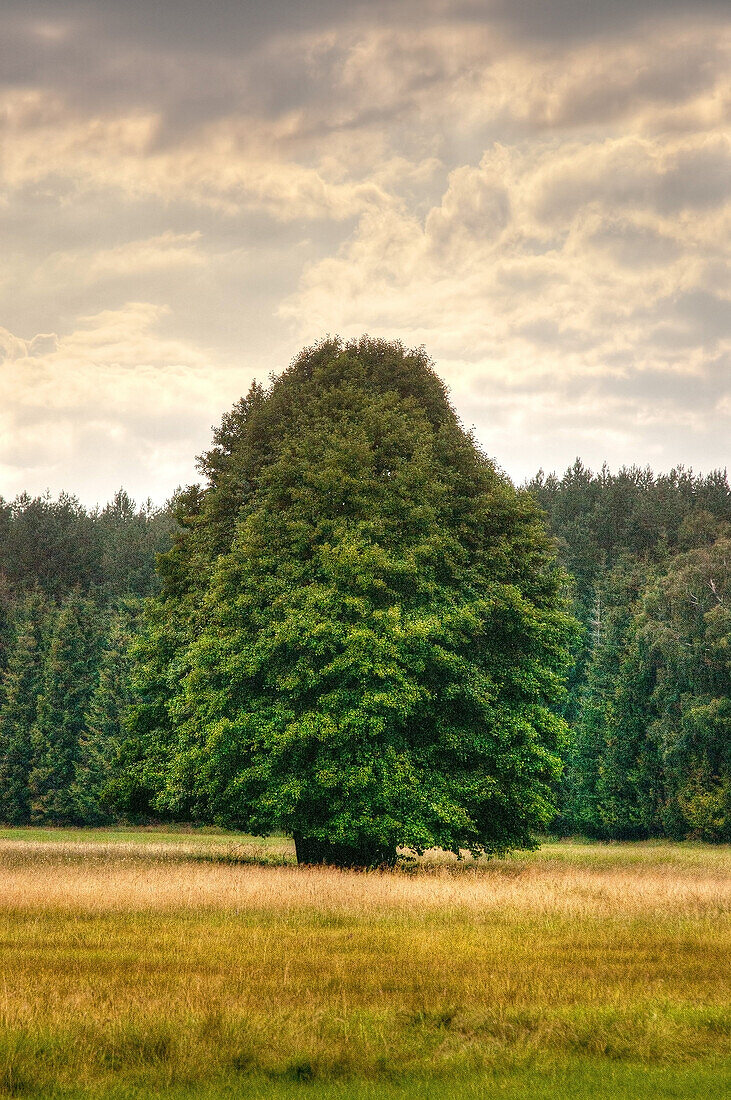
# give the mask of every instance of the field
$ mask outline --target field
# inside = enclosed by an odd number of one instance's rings
[[[0,1095],[78,1098],[233,1098],[386,1100],[508,1098],[719,1098],[731,1092],[729,981],[731,849],[666,843],[611,845],[551,841],[538,852],[490,862],[453,861],[437,853],[395,872],[363,874],[296,867],[286,839],[268,841],[203,831],[0,830]]]

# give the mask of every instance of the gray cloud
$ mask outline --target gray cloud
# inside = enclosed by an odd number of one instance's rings
[[[205,445],[210,426],[253,378],[285,365],[301,344],[330,332],[372,332],[426,345],[450,383],[458,407],[499,461],[518,477],[583,453],[591,461],[722,464],[729,436],[727,239],[729,226],[728,33],[724,3],[683,0],[555,0],[300,0],[145,3],[140,0],[5,0],[0,48],[0,423],[0,492],[66,486],[102,498],[124,481],[136,495],[162,497],[192,474],[192,456]]]
[[[727,14],[726,0],[699,0],[690,8],[686,0],[559,0],[543,3],[533,0],[495,0],[487,5],[479,0],[470,6],[475,18],[483,18],[487,6],[493,18],[510,29],[513,33],[531,41],[591,39],[595,41],[599,37],[615,37],[624,38],[636,31],[638,25],[652,21],[684,17],[692,10],[694,18]]]
[[[79,108],[155,107],[163,114],[158,140],[176,140],[200,124],[244,110],[268,119],[304,108],[319,116],[305,121],[305,134],[318,127],[379,123],[409,107],[408,96],[378,109],[341,85],[342,68],[352,49],[367,34],[381,34],[379,49],[395,74],[397,65],[411,73],[400,88],[401,95],[454,79],[453,43],[439,40],[445,26],[476,33],[484,48],[467,62],[477,73],[492,63],[497,33],[518,49],[535,42],[554,51],[571,50],[604,37],[625,42],[641,29],[686,15],[689,0],[554,0],[550,5],[532,0],[344,0],[210,0],[179,0],[156,6],[139,0],[6,0],[0,50],[0,69],[7,84],[57,89]],[[619,116],[639,98],[670,103],[711,81],[717,68],[707,43],[700,51],[670,43],[652,59],[621,74],[619,80],[589,79],[581,93],[554,104],[550,122],[577,125],[593,117]],[[722,0],[694,0],[693,25],[698,28],[724,11]],[[432,32],[437,38],[425,48],[423,41]]]

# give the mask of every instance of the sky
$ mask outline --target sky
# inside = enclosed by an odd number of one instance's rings
[[[3,0],[0,9],[0,496],[68,489],[89,504],[109,499],[118,487],[159,503],[196,477],[194,459],[210,442],[211,428],[252,383],[286,367],[301,347],[333,333],[348,338],[365,332],[426,349],[484,450],[519,483],[539,470],[564,469],[578,455],[593,466],[637,463],[665,471],[681,463],[704,472],[729,464],[731,432],[731,290],[728,255],[731,221],[731,22],[728,4],[714,0],[193,0]]]

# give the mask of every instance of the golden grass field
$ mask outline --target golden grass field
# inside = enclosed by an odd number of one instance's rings
[[[326,1098],[631,1097],[724,1097],[731,1094],[730,981],[731,849],[667,843],[611,845],[550,841],[538,852],[495,861],[459,862],[435,852],[403,870],[367,874],[295,867],[290,844],[193,830],[0,830],[0,1095],[89,1098],[165,1097]]]

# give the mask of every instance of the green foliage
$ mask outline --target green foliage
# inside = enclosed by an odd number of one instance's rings
[[[626,839],[664,834],[679,838],[731,839],[731,616],[729,612],[731,540],[723,535],[710,545],[671,557],[664,568],[649,571],[638,563],[619,565],[598,589],[603,608],[601,627],[594,631],[586,684],[567,770],[565,821],[576,830],[603,837]]]
[[[577,596],[584,623],[588,622],[594,606],[596,585],[625,559],[648,564],[666,562],[670,555],[712,543],[731,520],[731,492],[725,471],[716,470],[703,477],[680,466],[666,474],[655,475],[649,468],[624,467],[614,474],[605,466],[596,474],[577,459],[560,479],[554,474],[546,475],[541,471],[529,484],[529,490],[547,514],[550,527],[560,543],[562,560],[575,579]]]
[[[39,587],[52,600],[61,601],[77,590],[93,596],[95,602],[109,602],[128,595],[145,596],[156,590],[155,555],[168,548],[172,517],[168,509],[154,509],[149,501],[140,509],[122,489],[103,510],[86,511],[75,496],[63,493],[54,501],[48,494],[35,498],[23,493],[10,504],[0,499],[0,594],[7,587],[11,592],[27,594]]]
[[[139,607],[129,602],[113,615],[106,636],[99,666],[98,679],[84,716],[83,728],[80,734],[72,788],[72,798],[78,819],[86,824],[108,823],[114,819],[111,801],[115,792],[115,782],[121,768],[120,756],[127,734],[127,722],[131,696],[132,645]]]
[[[102,626],[98,613],[91,602],[77,596],[70,598],[57,614],[44,667],[35,723],[31,735],[34,762],[30,777],[32,821],[67,825],[79,819],[79,815],[74,796],[74,782],[87,709],[96,685]]]
[[[168,508],[156,509],[149,500],[139,508],[124,490],[120,489],[102,511],[91,514],[98,535],[100,583],[93,595],[98,602],[100,596],[111,603],[131,597],[145,597],[156,591],[158,587],[155,565],[157,555],[168,549],[173,526],[172,514]]]
[[[46,654],[49,611],[46,601],[37,593],[28,599],[19,611],[15,628],[15,638],[10,648],[7,666],[3,677],[2,704],[0,708],[0,820],[13,826],[30,822],[31,813],[29,780],[34,758],[31,731],[35,722]]]
[[[210,479],[205,492],[188,494],[175,547],[162,563],[165,588],[152,625],[136,725],[143,741],[159,745],[157,762],[169,761],[155,804],[168,811],[266,832],[282,828],[297,836],[299,850],[345,863],[366,864],[386,860],[398,845],[498,851],[528,845],[551,818],[563,725],[550,708],[559,699],[572,629],[551,547],[528,494],[516,492],[464,433],[425,354],[366,338],[350,345],[331,340],[304,352],[266,393],[257,388],[225,420],[201,466]]]
[[[613,474],[605,468],[595,475],[578,460],[562,477],[538,475],[529,488],[548,513],[550,527],[558,539],[561,559],[575,577],[575,612],[585,628],[563,711],[573,729],[562,793],[559,828],[604,837],[624,838],[659,835],[721,837],[729,784],[728,760],[686,752],[701,726],[717,744],[727,732],[725,702],[731,694],[731,682],[717,655],[728,645],[728,623],[719,601],[696,575],[689,590],[703,592],[715,631],[716,657],[710,661],[705,620],[683,592],[691,582],[690,572],[722,545],[731,519],[731,491],[724,471],[702,477],[679,468],[664,476],[631,466]],[[707,685],[709,668],[715,668],[713,685]],[[693,633],[703,622],[702,641]]]
[[[129,687],[132,702],[124,717],[125,735],[119,747],[118,764],[105,789],[105,801],[116,815],[131,820],[143,820],[152,816],[176,817],[169,807],[164,808],[161,797],[174,734],[168,708],[169,700],[177,691],[175,656],[184,647],[186,635],[175,603],[169,600],[164,603],[150,600],[145,607],[144,628],[134,639],[130,648],[131,665]]]
[[[155,566],[156,553],[168,548],[172,516],[170,509],[154,509],[149,501],[139,509],[122,489],[103,510],[88,511],[71,495],[31,497],[24,493],[11,503],[0,500],[0,820],[29,821],[32,800],[38,820],[100,820],[109,818],[109,806],[99,801],[119,761],[112,747],[122,736],[120,726],[129,688],[130,660],[125,649],[135,628],[129,607],[158,587]],[[99,674],[100,633],[108,632],[105,663],[97,690],[105,697],[89,696]],[[77,614],[81,615],[76,639],[65,644],[62,632],[70,630]],[[59,634],[48,647],[49,622],[55,618]],[[43,627],[33,627],[32,618],[42,610]]]
[[[13,616],[13,595],[10,587],[5,578],[0,574],[0,709],[3,705],[4,695],[3,679],[14,643]]]
[[[651,714],[656,716],[650,730],[664,761],[666,783],[663,821],[669,834],[711,840],[731,840],[731,537],[725,535],[709,546],[675,557],[667,573],[648,589],[638,616],[638,627],[649,662],[657,667]]]
[[[31,811],[30,775],[39,783],[44,768],[56,793],[69,782],[57,820],[198,818],[294,830],[303,859],[388,860],[394,836],[456,838],[467,819],[484,829],[476,804],[503,785],[526,803],[526,819],[508,798],[490,809],[491,845],[507,834],[529,836],[528,818],[546,820],[557,752],[565,762],[554,828],[608,838],[668,836],[718,840],[729,837],[731,786],[726,548],[731,517],[731,492],[725,472],[700,476],[681,468],[660,476],[636,467],[593,473],[578,460],[562,477],[538,475],[528,489],[545,510],[563,565],[572,573],[573,610],[584,630],[570,635],[574,658],[563,699],[557,689],[566,624],[545,628],[560,582],[551,572],[550,555],[524,494],[516,495],[460,430],[440,382],[422,356],[367,339],[345,347],[333,340],[308,351],[267,390],[258,384],[226,414],[199,466],[207,484],[180,491],[166,510],[136,505],[122,489],[105,508],[88,511],[70,494],[0,500],[0,820],[28,822]],[[74,677],[79,646],[48,652],[52,620],[82,596],[98,622],[80,705],[59,688],[66,659]],[[526,706],[526,731],[547,753],[535,785],[513,719]],[[350,829],[360,788],[363,798],[383,797],[378,815],[391,831],[375,836],[368,821]],[[509,771],[475,794],[464,753],[477,769],[492,753]],[[134,601],[156,592],[140,635]],[[57,729],[44,718],[50,683],[56,684]],[[453,781],[424,783],[441,760]],[[464,734],[468,724],[492,730],[492,741]],[[537,575],[552,578],[543,595],[529,588]],[[536,659],[546,677],[528,693]],[[32,739],[40,699],[45,733]],[[334,817],[318,817],[323,805],[342,807]],[[546,707],[561,714],[572,733],[549,717]]]

